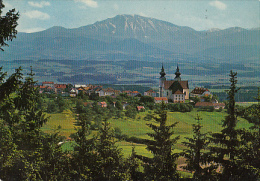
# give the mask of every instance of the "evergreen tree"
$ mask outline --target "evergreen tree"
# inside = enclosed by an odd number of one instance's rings
[[[5,46],[9,46],[4,42],[6,41],[13,40],[14,37],[15,39],[17,32],[16,27],[18,24],[17,22],[19,17],[19,13],[16,13],[14,9],[8,11],[5,16],[1,16],[2,14],[2,10],[5,6],[2,0],[0,0],[0,50],[4,51],[3,50],[2,47]]]
[[[100,128],[99,133],[99,139],[97,143],[96,149],[98,157],[98,165],[96,175],[93,180],[101,181],[122,180],[127,180],[129,176],[126,170],[125,164],[121,150],[115,144],[115,140],[114,131],[110,128],[109,124],[106,120],[101,124],[104,125]]]
[[[91,132],[90,129],[90,125],[93,118],[89,108],[89,112],[88,110],[87,113],[81,113],[78,118],[78,119],[75,124],[78,128],[76,128],[77,131],[74,137],[75,141],[77,145],[75,146],[73,156],[72,163],[74,170],[72,178],[76,180],[92,180],[93,170],[95,170],[96,160],[95,156],[97,155],[93,154],[94,148],[94,138],[88,138]]]
[[[161,180],[165,181],[170,180],[178,180],[178,175],[176,169],[176,164],[175,162],[178,156],[177,154],[173,154],[173,147],[179,138],[180,137],[171,138],[174,133],[171,129],[176,126],[177,122],[173,124],[169,125],[166,124],[167,120],[167,116],[166,105],[162,102],[159,109],[154,112],[158,115],[153,116],[153,118],[157,124],[147,124],[153,131],[153,133],[147,133],[152,139],[147,144],[147,149],[152,152],[153,156],[151,164],[145,165],[145,174],[147,180]]]
[[[33,73],[31,72],[24,82],[19,86],[16,85],[18,81],[13,81],[15,76],[11,76],[3,85],[10,85],[11,82],[15,85],[11,87],[16,87],[15,94],[11,96],[6,96],[1,103],[1,118],[3,119],[3,123],[1,126],[1,131],[8,133],[7,138],[13,141],[9,143],[10,155],[10,159],[8,167],[4,167],[7,165],[1,165],[0,172],[5,175],[2,175],[5,180],[41,180],[45,178],[49,178],[46,180],[51,180],[55,178],[61,179],[64,174],[58,174],[62,164],[59,164],[61,159],[59,161],[55,161],[56,165],[55,167],[51,166],[55,159],[63,156],[60,145],[58,146],[59,139],[55,135],[54,137],[45,135],[41,130],[41,128],[48,119],[39,107],[37,102],[39,97],[39,90],[34,86],[35,82],[33,79]],[[5,140],[1,140],[0,143],[6,145]],[[8,150],[7,146],[4,150]],[[14,171],[14,174],[9,173]],[[13,156],[14,152],[16,156]],[[50,153],[54,153],[51,156]]]
[[[131,180],[135,181],[139,181],[144,179],[144,174],[142,173],[140,169],[142,163],[137,157],[136,159],[137,155],[137,154],[135,150],[135,147],[132,147],[132,152],[130,156],[127,161],[127,167],[128,167],[131,178]]]
[[[210,147],[211,154],[214,162],[218,163],[223,170],[220,176],[220,180],[243,180],[244,170],[240,166],[238,162],[239,149],[241,145],[241,142],[239,136],[239,130],[236,129],[237,121],[238,123],[235,107],[235,95],[239,89],[236,87],[237,81],[237,76],[236,78],[237,73],[234,73],[231,69],[230,76],[230,81],[231,85],[229,90],[227,90],[228,96],[228,101],[227,106],[228,114],[222,122],[222,129],[220,133],[216,133],[212,134],[212,138],[211,141],[216,145]]]
[[[242,167],[247,171],[246,174],[247,179],[255,180],[260,179],[260,89],[258,89],[258,95],[256,99],[258,102],[258,104],[254,105],[249,108],[250,113],[250,117],[246,115],[246,118],[251,118],[247,120],[251,123],[254,125],[249,129],[251,130],[244,130],[246,129],[241,130],[242,140],[242,144],[239,157],[241,166]]]
[[[187,166],[184,167],[184,169],[194,172],[193,177],[196,180],[213,180],[212,176],[212,172],[214,168],[213,164],[211,167],[207,167],[207,156],[208,156],[205,152],[209,143],[209,138],[207,137],[207,133],[201,133],[201,128],[203,127],[200,123],[201,118],[200,118],[198,114],[195,120],[197,120],[197,124],[192,124],[193,130],[193,134],[194,132],[193,138],[187,138],[186,136],[186,140],[188,140],[188,142],[181,142],[189,149],[184,149],[184,152],[180,155],[183,155],[186,160]]]

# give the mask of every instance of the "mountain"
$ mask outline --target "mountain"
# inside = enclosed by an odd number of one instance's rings
[[[63,27],[56,26],[40,32],[32,33],[18,33],[17,37],[13,42],[9,42],[10,47],[4,47],[5,52],[0,52],[1,60],[19,60],[23,59],[36,60],[40,59],[79,60],[87,59],[106,60],[127,60],[132,59],[153,61],[157,61],[161,60],[170,61],[174,59],[178,61],[217,61],[240,61],[259,61],[259,29],[254,29],[248,30],[237,27],[233,27],[222,30],[216,28],[206,31],[197,31],[189,27],[175,25],[171,23],[152,18],[135,15],[117,15],[117,16],[85,26],[73,29],[67,29]]]

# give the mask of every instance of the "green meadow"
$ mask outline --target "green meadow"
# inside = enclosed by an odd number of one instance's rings
[[[168,112],[168,116],[167,120],[169,125],[175,122],[178,122],[177,126],[173,129],[175,133],[175,136],[180,136],[180,138],[175,146],[175,152],[181,152],[184,147],[181,142],[185,141],[185,137],[192,137],[192,124],[196,123],[195,117],[198,115],[202,118],[201,123],[203,125],[202,132],[219,132],[221,129],[221,122],[227,114],[225,111],[219,112],[210,112],[198,111],[195,108],[193,111],[185,113],[177,112]],[[112,127],[114,128],[118,127],[122,132],[130,137],[132,136],[145,139],[149,139],[148,132],[151,132],[151,129],[145,124],[150,123],[156,123],[153,120],[145,121],[144,118],[148,112],[141,112],[137,115],[135,119],[127,118],[117,119],[111,118],[109,121]],[[74,124],[75,120],[75,116],[69,109],[61,113],[49,114],[48,115],[50,118],[48,122],[43,126],[42,131],[49,133],[54,132],[60,126],[61,128],[59,129],[60,135],[65,136],[67,139],[71,133],[75,133],[75,128]],[[116,143],[123,151],[126,157],[130,155],[133,146],[135,146],[137,153],[142,155],[151,156],[151,154],[146,150],[146,146],[142,144],[137,144],[124,141],[120,141]],[[246,128],[246,129],[250,127],[249,123],[243,118],[238,118],[238,128]],[[63,145],[63,150],[71,150],[74,144],[68,142]],[[93,131],[92,135],[97,133],[97,131]]]

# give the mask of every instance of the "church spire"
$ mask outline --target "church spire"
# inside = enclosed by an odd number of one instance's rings
[[[176,75],[174,79],[175,80],[176,80],[180,81],[181,79],[180,74],[181,76],[181,74],[179,70],[178,64],[177,63],[177,68],[175,74]]]
[[[164,68],[162,63],[161,73],[160,71],[161,78],[165,76],[167,74],[164,72]]]

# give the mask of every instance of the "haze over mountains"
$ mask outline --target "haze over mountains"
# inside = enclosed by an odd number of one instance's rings
[[[259,44],[260,40],[259,29],[254,29],[248,30],[237,27],[232,27],[224,30],[214,29],[206,31],[197,31],[189,27],[178,26],[171,23],[152,18],[144,17],[137,15],[118,15],[118,16],[97,22],[93,24],[73,29],[68,29],[61,27],[53,27],[44,31],[33,33],[18,33],[17,37],[13,42],[9,42],[10,47],[4,47],[5,51],[0,53],[1,60],[38,60],[42,59],[63,60],[134,60],[157,61],[169,61],[173,60],[178,61],[215,62],[213,61],[223,62],[227,61],[232,62],[258,62],[260,55]]]

